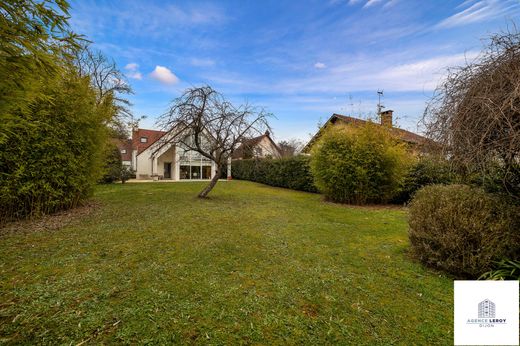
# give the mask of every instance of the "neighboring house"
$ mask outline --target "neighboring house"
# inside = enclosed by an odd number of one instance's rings
[[[182,145],[171,140],[172,133],[168,132],[144,129],[134,129],[132,132],[132,139],[127,141],[120,141],[119,147],[124,165],[128,163],[135,172],[137,179],[158,179],[181,180],[208,180],[212,178],[216,171],[216,167],[215,163],[204,157],[197,152],[189,150]]]
[[[249,139],[243,141],[239,147],[235,150],[232,156],[233,160],[247,159],[254,158],[281,158],[281,152],[277,145],[272,139],[268,130],[263,135]]]
[[[426,138],[412,132],[398,128],[393,126],[393,110],[388,110],[380,113],[380,126],[384,126],[390,129],[391,132],[404,142],[406,143],[414,150],[420,151],[422,146],[427,142]],[[361,125],[366,123],[368,121],[339,114],[333,114],[312,138],[303,149],[302,152],[309,154],[313,146],[319,139],[326,129],[337,124],[346,124]]]
[[[132,144],[132,140],[128,139],[125,140],[115,139],[113,141],[117,147],[120,152],[121,156],[122,164],[124,166],[131,167],[132,165],[132,152],[133,148]]]

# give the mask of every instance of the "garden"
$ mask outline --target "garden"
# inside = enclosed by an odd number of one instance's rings
[[[520,34],[512,31],[491,35],[479,56],[462,67],[449,70],[424,111],[424,142],[416,146],[399,139],[383,125],[370,121],[355,125],[336,125],[325,130],[308,155],[291,155],[281,159],[263,158],[236,160],[232,163],[233,181],[219,181],[223,170],[243,140],[270,128],[268,110],[248,104],[235,105],[210,86],[191,87],[171,102],[169,110],[158,120],[169,127],[164,140],[178,142],[216,164],[216,172],[210,182],[122,184],[135,173],[122,165],[121,152],[113,143],[127,139],[126,126],[139,124],[126,97],[133,91],[113,61],[93,49],[84,38],[70,31],[68,2],[5,1],[0,4],[2,41],[0,67],[0,254],[0,343],[11,344],[304,344],[340,343],[359,344],[452,344],[453,279],[519,280],[520,274]]]
[[[97,187],[90,210],[68,216],[64,225],[56,225],[56,216],[49,217],[48,222],[23,222],[0,235],[0,342],[8,344],[139,344],[196,343],[217,344],[260,343],[264,344],[339,343],[366,344],[452,344],[452,279],[445,274],[426,268],[409,256],[406,209],[398,207],[353,207],[324,202],[319,194],[294,191],[243,181],[219,182],[210,199],[197,199],[196,195],[204,183],[111,184]]]

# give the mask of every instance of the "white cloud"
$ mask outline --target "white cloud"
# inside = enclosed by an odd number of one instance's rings
[[[192,58],[190,61],[191,65],[199,67],[211,67],[215,65],[215,61],[211,59],[199,58]]]
[[[137,71],[139,66],[137,63],[128,63],[125,67],[126,70],[133,71]]]
[[[473,4],[469,7],[443,20],[436,25],[436,28],[449,28],[483,21],[505,15],[512,15],[520,11],[520,3],[508,0],[482,0]],[[470,5],[473,1],[467,1],[457,7],[466,5]]]
[[[153,78],[159,81],[164,84],[175,84],[180,81],[179,80],[177,76],[169,69],[166,67],[157,65],[154,70],[150,75]]]
[[[372,6],[376,4],[381,2],[383,0],[368,0],[364,6],[363,7],[363,8],[367,8]]]
[[[398,3],[400,1],[398,0],[390,0],[382,7],[386,9],[392,7]]]
[[[140,80],[142,79],[142,75],[140,71],[139,73],[139,65],[136,63],[128,63],[125,67],[127,77],[134,79]]]
[[[360,0],[349,0],[348,3],[350,5],[354,5],[362,1]]]
[[[380,89],[396,92],[429,92],[433,91],[445,74],[447,68],[464,65],[466,61],[471,61],[479,54],[475,50],[470,52],[447,55],[439,55],[422,59],[414,58],[414,54],[407,52],[392,54],[372,56],[338,56],[335,60],[342,63],[327,67],[322,73],[304,77],[288,78],[280,81],[274,85],[265,80],[243,76],[230,76],[228,72],[225,77],[213,74],[207,78],[214,83],[243,92],[272,93],[290,94],[299,93],[340,93],[362,91],[374,91]]]
[[[130,78],[140,80],[142,79],[142,75],[141,72],[128,72],[126,75]]]
[[[434,90],[448,67],[465,65],[466,61],[471,61],[478,56],[478,52],[468,52],[466,53],[442,56],[417,61],[388,68],[382,71],[374,76],[375,80],[384,86],[388,86],[392,90]]]
[[[322,69],[326,68],[326,65],[324,63],[320,62],[316,62],[314,65],[315,68],[318,69]]]

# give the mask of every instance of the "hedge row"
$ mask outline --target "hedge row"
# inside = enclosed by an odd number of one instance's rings
[[[273,186],[287,188],[301,191],[314,192],[318,191],[314,184],[309,164],[311,158],[304,156],[297,156],[297,157],[278,159],[257,159],[237,160],[232,162],[232,175],[234,179],[253,181]]]

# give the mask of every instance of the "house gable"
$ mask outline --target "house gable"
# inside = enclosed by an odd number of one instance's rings
[[[246,156],[250,155],[254,157],[264,157],[271,156],[274,158],[281,158],[281,152],[278,146],[272,139],[268,130],[266,133],[262,135],[243,141],[241,145],[233,152],[233,159],[242,159]]]

